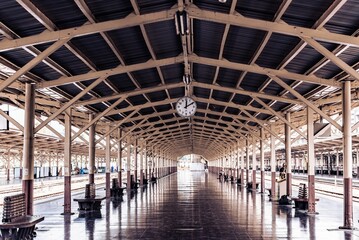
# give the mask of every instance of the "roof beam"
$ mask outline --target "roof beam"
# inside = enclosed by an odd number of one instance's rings
[[[321,110],[311,102],[308,100],[295,90],[293,89],[281,79],[277,77],[272,75],[267,75],[270,77],[278,84],[296,97],[301,100],[317,113],[324,118],[335,127],[342,132],[342,126],[341,126],[335,121],[327,115]]]
[[[88,73],[74,76],[66,77],[60,77],[59,79],[43,82],[37,84],[37,88],[45,88],[63,85],[94,79],[103,76],[107,77],[120,74],[146,69],[174,64],[183,62],[183,58],[179,56],[164,59],[156,60],[150,60],[146,62],[137,64],[123,66],[121,65],[115,68],[105,70],[97,71],[92,71]]]
[[[346,35],[334,33],[324,30],[318,30],[296,26],[293,26],[286,23],[278,22],[274,22],[262,20],[246,17],[240,14],[236,13],[232,14],[228,14],[200,9],[196,6],[192,4],[186,8],[191,18],[208,21],[217,22],[223,24],[229,24],[235,26],[261,30],[269,32],[273,32],[297,37],[307,36],[321,41],[352,46],[359,47],[359,40],[358,38]]]
[[[172,9],[148,14],[138,15],[131,14],[124,18],[97,23],[87,24],[77,27],[62,30],[52,31],[45,31],[39,34],[14,40],[4,40],[0,42],[0,52],[12,49],[20,48],[28,46],[57,41],[61,39],[72,38],[82,36],[124,28],[126,28],[140,25],[141,24],[147,24],[162,21],[172,20],[177,9],[173,8]]]
[[[287,70],[280,70],[267,68],[256,65],[251,65],[239,63],[231,62],[224,59],[220,60],[197,56],[193,54],[189,56],[189,60],[196,63],[201,64],[213,66],[220,66],[224,68],[233,69],[243,71],[251,72],[264,75],[268,75],[269,74],[288,79],[296,80],[315,84],[328,86],[340,88],[341,87],[340,83],[333,79],[326,79],[317,77],[313,75],[309,76],[286,71]]]
[[[249,91],[236,88],[225,87],[218,85],[203,83],[194,81],[192,84],[193,86],[198,87],[205,88],[213,90],[217,90],[227,92],[249,96],[253,98],[254,97],[258,97],[271,100],[276,100],[280,102],[295,104],[299,105],[303,105],[305,104],[300,101],[291,99],[287,97],[280,97],[264,93],[256,92]]]

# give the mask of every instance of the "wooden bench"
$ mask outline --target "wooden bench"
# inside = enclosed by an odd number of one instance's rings
[[[112,186],[110,190],[111,197],[117,198],[121,198],[123,195],[123,190],[125,189],[124,187],[120,187],[118,183],[118,179],[117,178],[113,178],[112,181]]]
[[[17,239],[15,240],[32,239],[36,236],[35,228],[36,224],[44,220],[44,216],[34,216],[26,215],[25,206],[25,195],[23,192],[22,194],[18,194],[10,196],[4,197],[3,215],[2,222],[0,225],[1,235],[0,239]]]
[[[295,208],[299,210],[308,210],[308,200],[307,189],[306,184],[302,183],[299,185],[298,197],[291,199],[293,200],[295,204]],[[315,199],[315,201],[319,201],[319,199]]]
[[[97,211],[101,210],[101,202],[107,197],[96,197],[95,190],[96,192],[95,184],[86,184],[85,191],[85,198],[78,198],[74,199],[74,201],[78,202],[79,207],[78,210],[81,211]]]
[[[131,190],[135,190],[139,187],[139,183],[136,179],[136,182],[134,179],[134,175],[131,175],[130,178],[130,188]],[[128,186],[128,183],[123,183],[127,186]]]
[[[253,185],[252,187],[253,183],[251,182],[247,182],[246,188],[247,187],[249,189],[253,189]],[[259,183],[256,183],[256,189],[258,189],[259,185]]]

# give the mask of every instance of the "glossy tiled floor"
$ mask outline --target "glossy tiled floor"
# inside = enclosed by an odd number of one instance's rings
[[[45,215],[45,221],[38,225],[37,240],[50,239],[188,239],[327,239],[359,239],[359,231],[349,231],[337,230],[342,223],[343,207],[342,209],[342,200],[325,196],[317,195],[320,199],[317,206],[318,215],[308,216],[298,213],[291,207],[281,207],[269,201],[266,194],[254,193],[230,183],[222,183],[217,180],[215,175],[196,172],[180,172],[161,179],[155,184],[143,189],[139,189],[137,193],[129,196],[125,195],[122,202],[104,202],[101,216],[79,216],[77,205],[73,204],[74,215],[65,217],[60,214],[62,210],[62,199],[36,204],[35,209],[36,214]],[[355,204],[354,220],[357,226],[359,206]]]

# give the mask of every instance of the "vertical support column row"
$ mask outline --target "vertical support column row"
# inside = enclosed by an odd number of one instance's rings
[[[94,124],[89,127],[89,183],[92,184],[94,183],[95,157],[95,126]],[[93,114],[89,114],[89,121],[90,123],[93,119]]]
[[[127,187],[128,193],[131,188],[131,143],[130,136],[128,136],[126,146],[127,144],[127,163],[126,161],[127,167]]]
[[[106,198],[110,198],[111,197],[110,184],[111,181],[110,176],[111,172],[110,174],[111,169],[110,165],[111,155],[111,137],[109,133],[106,138],[106,153],[105,151],[106,159],[106,184],[105,182],[106,190]],[[110,126],[108,126],[107,129],[107,131],[110,131]]]
[[[343,164],[344,192],[344,226],[341,228],[349,229],[353,229],[353,212],[352,189],[352,150],[351,115],[351,82],[346,80],[343,84],[343,94],[342,92],[343,100],[343,138],[344,142],[343,155]]]
[[[143,164],[144,158],[144,151],[145,153],[144,147],[144,143],[141,143],[140,160],[140,185],[142,186],[144,183],[144,162]]]
[[[118,177],[119,187],[122,187],[122,129],[119,129],[118,132],[119,137],[118,146]]]
[[[285,124],[285,149],[286,155],[285,153],[286,159],[286,177],[287,181],[286,190],[288,196],[292,196],[292,182],[291,163],[291,130],[289,125],[287,124]],[[288,112],[286,115],[286,119],[289,123],[291,121],[290,117],[290,113]]]
[[[307,168],[308,174],[308,214],[315,214],[315,162],[314,141],[314,126],[313,115],[313,111],[311,108],[307,107],[307,139],[308,161],[308,170]]]
[[[246,139],[246,183],[250,182],[249,181],[249,170],[250,166],[249,155],[249,141],[250,140]]]
[[[134,180],[137,184],[138,174],[138,151],[137,146],[138,148],[138,142],[137,137],[134,142],[134,152],[133,150],[134,158]]]
[[[71,214],[71,108],[70,108],[65,111],[65,132],[64,153],[64,213],[62,214]]]
[[[276,190],[275,186],[276,182],[276,164],[275,147],[275,138],[273,134],[271,134],[270,142],[271,153],[270,157],[271,169],[271,197],[272,199],[276,199]],[[274,123],[272,122],[270,126],[271,131],[273,132],[274,128]]]
[[[257,166],[256,155],[256,141],[254,137],[253,136],[252,147],[252,188],[255,189],[256,189],[256,170]]]
[[[35,108],[35,84],[31,84],[27,83],[25,87],[26,87],[25,91],[25,111],[24,132],[23,155],[23,167],[22,190],[25,194],[25,205],[26,215],[33,215],[33,192],[34,170],[34,130]]]
[[[264,157],[264,130],[262,127],[260,130],[260,159],[261,177],[261,193],[264,193],[265,191],[265,174]]]

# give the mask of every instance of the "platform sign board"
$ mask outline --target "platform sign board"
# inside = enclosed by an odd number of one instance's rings
[[[9,121],[4,117],[0,115],[0,130],[9,130]],[[4,111],[4,114],[5,112],[8,116],[9,115],[9,111]]]

